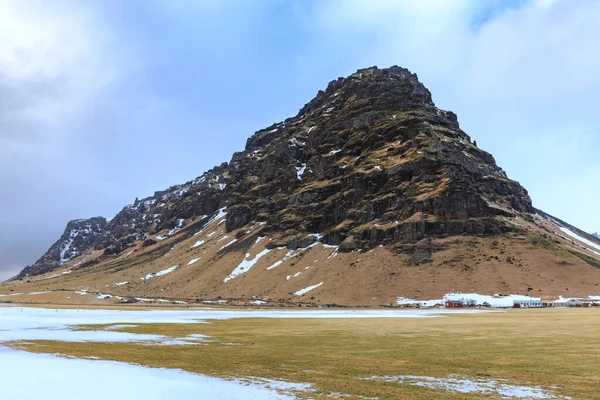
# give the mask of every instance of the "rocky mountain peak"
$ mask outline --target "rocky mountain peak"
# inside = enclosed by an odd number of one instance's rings
[[[190,182],[173,186],[150,197],[136,200],[116,215],[88,245],[110,257],[141,241],[149,245],[175,234],[194,221],[206,221],[221,210],[227,209],[226,230],[230,232],[258,222],[273,240],[271,244],[296,248],[319,241],[327,245],[340,246],[340,251],[365,250],[381,245],[396,249],[410,249],[413,244],[425,238],[464,234],[498,234],[512,229],[511,224],[500,218],[533,211],[528,194],[518,183],[509,179],[490,154],[478,148],[460,128],[455,114],[435,107],[428,89],[407,69],[395,66],[383,69],[370,67],[333,81],[301,109],[297,115],[258,131],[248,139],[244,151],[235,153],[229,163],[223,163]],[[46,259],[51,269],[62,259],[51,250]],[[70,250],[64,253],[67,257],[74,253]],[[81,246],[74,251],[81,254]],[[64,236],[59,242],[69,241]]]
[[[105,229],[108,223],[106,219],[102,217],[95,217],[87,219],[78,219],[68,222],[66,227],[62,235],[38,261],[21,272],[20,276],[35,275],[44,273],[61,266],[75,257],[79,256],[92,247]]]
[[[591,234],[593,235],[591,236],[593,236],[598,239],[600,240],[600,234],[596,232]]]
[[[305,115],[324,107],[333,107],[352,104],[354,108],[367,108],[363,111],[390,111],[411,110],[435,107],[429,91],[418,79],[417,75],[404,68],[394,66],[389,68],[381,69],[374,67],[361,69],[346,78],[342,77],[330,82],[325,91],[319,91],[316,97],[307,104],[300,110],[299,115]]]

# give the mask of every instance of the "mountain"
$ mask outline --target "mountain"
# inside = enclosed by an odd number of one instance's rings
[[[27,267],[21,272],[20,276],[37,275],[53,271],[69,261],[93,247],[107,226],[107,220],[101,216],[88,219],[81,219],[70,221],[62,235],[38,261],[32,265]]]
[[[427,88],[408,70],[395,66],[387,69],[367,68],[332,82],[293,117],[259,131],[248,139],[244,151],[192,181],[171,187],[127,206],[108,222],[100,218],[72,221],[59,241],[35,264],[24,269],[9,285],[29,284],[37,287],[107,291],[119,297],[148,296],[190,300],[267,301],[377,305],[393,303],[395,296],[433,297],[452,290],[474,290],[482,292],[510,292],[583,290],[600,282],[600,250],[589,244],[600,243],[593,237],[533,207],[526,190],[507,176],[494,159],[461,130],[455,114],[436,107]],[[52,271],[52,278],[39,276]],[[69,274],[53,276],[63,270]]]
[[[600,234],[596,232],[597,233],[592,233],[592,237],[593,236],[598,239],[600,239]]]

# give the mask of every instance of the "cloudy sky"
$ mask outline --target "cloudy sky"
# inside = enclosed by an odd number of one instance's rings
[[[461,127],[497,158],[498,164],[529,190],[535,205],[588,231],[600,230],[600,213],[597,206],[600,195],[600,122],[598,118],[600,83],[600,2],[593,0],[454,1],[350,0],[187,0],[107,0],[103,1],[57,0],[0,0],[0,253],[0,278],[8,277],[35,260],[58,238],[68,220],[99,215],[110,217],[135,199],[197,176],[244,147],[246,138],[259,129],[293,115],[331,80],[367,66],[403,65],[419,75],[439,107],[457,112]]]

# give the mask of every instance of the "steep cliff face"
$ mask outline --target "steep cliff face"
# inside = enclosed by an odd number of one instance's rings
[[[531,201],[525,190],[516,182],[509,180],[490,154],[480,150],[460,128],[455,114],[436,108],[427,89],[406,69],[394,67],[387,69],[369,68],[330,83],[327,89],[304,107],[297,116],[258,132],[248,140],[245,151],[234,155],[229,165],[227,198],[230,211],[227,221],[228,230],[239,228],[253,220],[266,221],[266,231],[281,233],[291,236],[298,233],[315,233],[323,236],[322,242],[333,245],[344,243],[343,249],[369,248],[381,244],[394,244],[418,240],[431,235],[471,233],[478,234],[497,234],[511,228],[493,217],[532,211]]]
[[[361,304],[393,293],[409,295],[455,289],[476,290],[481,284],[491,291],[528,289],[539,282],[530,279],[532,256],[541,267],[565,252],[556,274],[564,273],[564,265],[574,265],[593,282],[600,264],[596,249],[575,237],[564,239],[561,228],[594,241],[593,237],[532,207],[527,191],[516,182],[509,179],[490,154],[479,148],[459,126],[456,115],[436,107],[429,92],[412,72],[397,66],[382,70],[373,66],[332,82],[293,117],[255,133],[247,141],[245,149],[227,162],[184,184],[177,185],[127,206],[111,220],[95,219],[79,232],[70,224],[62,237],[37,263],[21,272],[19,279],[65,267],[95,276],[88,284],[105,276],[107,285],[121,280],[129,283],[118,286],[119,294],[173,294],[186,299],[225,296],[245,298],[256,292],[271,298],[284,298],[312,286],[327,279],[330,284],[317,286],[323,300],[341,301],[349,286],[365,281],[372,288],[345,301]],[[175,273],[153,280],[139,279],[149,272],[156,274],[163,270]],[[538,283],[557,289],[554,279]],[[308,254],[312,260],[296,272]]]
[[[107,220],[102,217],[93,217],[95,218],[74,220],[68,223],[64,232],[61,236],[39,260],[32,265],[27,267],[18,276],[37,275],[51,271],[65,264],[65,263],[89,250],[95,243],[107,226]]]

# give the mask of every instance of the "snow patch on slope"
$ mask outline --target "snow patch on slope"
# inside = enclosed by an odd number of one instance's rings
[[[247,253],[245,259],[222,281],[225,283],[246,272],[252,268],[263,256],[269,253],[272,249],[265,249],[259,253],[253,258],[249,259],[250,255],[251,254]]]
[[[578,235],[572,231],[564,227],[559,227],[560,230],[573,238],[585,244],[598,250],[600,250],[600,245],[597,244],[589,240]]]
[[[294,293],[294,294],[298,296],[302,296],[307,293],[319,287],[324,283],[322,282],[319,283],[300,290]]]
[[[298,180],[302,180],[302,177],[306,169],[306,165],[304,162],[300,167],[296,167],[297,176]]]
[[[164,270],[155,273],[151,273],[147,274],[145,277],[139,278],[142,280],[148,280],[153,278],[162,276],[170,273],[175,271],[178,267],[178,265],[174,265],[176,266],[173,266]]]
[[[191,248],[195,248],[200,246],[204,244],[206,242],[203,240],[199,240],[195,242],[191,247]]]

